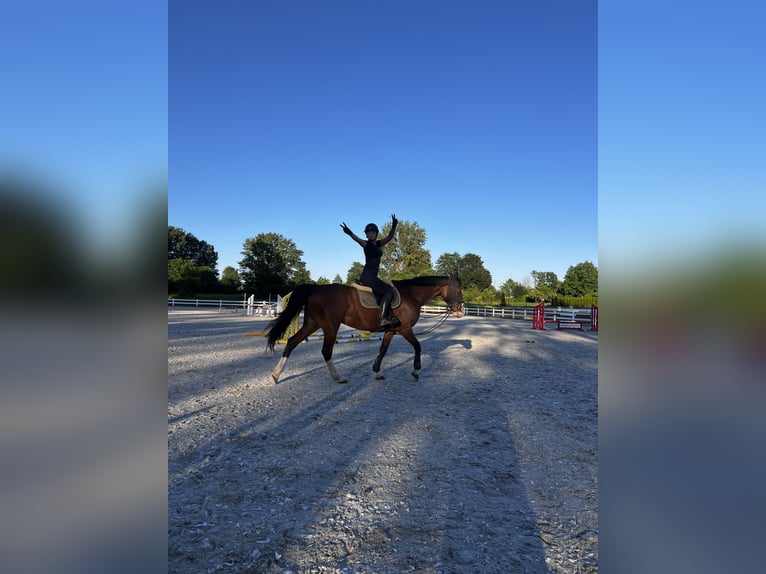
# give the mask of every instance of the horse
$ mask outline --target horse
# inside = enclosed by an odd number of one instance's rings
[[[362,306],[358,288],[339,284],[318,285],[312,284],[301,284],[291,294],[286,308],[269,325],[267,348],[273,351],[275,343],[284,335],[293,319],[303,310],[304,314],[303,324],[296,333],[288,339],[280,360],[270,376],[277,383],[288,359],[295,347],[320,328],[325,334],[321,352],[333,380],[339,383],[348,383],[347,379],[339,374],[332,361],[333,349],[341,323],[356,329],[371,331],[381,331],[379,324],[380,309]],[[380,369],[381,363],[395,334],[399,333],[411,344],[415,352],[412,375],[417,381],[421,368],[421,346],[413,331],[413,326],[418,322],[422,305],[438,296],[448,304],[448,312],[459,318],[464,315],[464,309],[461,282],[455,273],[445,276],[423,276],[391,282],[399,292],[401,303],[392,311],[399,320],[399,325],[385,330],[377,356],[372,367],[376,380],[385,379]]]

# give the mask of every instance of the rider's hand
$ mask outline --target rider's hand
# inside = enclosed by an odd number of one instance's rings
[[[350,236],[352,235],[352,230],[344,223],[342,223],[341,226],[343,230],[343,232]]]

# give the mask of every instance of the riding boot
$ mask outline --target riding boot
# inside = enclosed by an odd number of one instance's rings
[[[381,296],[380,305],[381,309],[379,323],[381,327],[388,328],[398,326],[400,323],[399,319],[394,316],[391,310],[391,304],[393,297],[393,293],[387,292]]]

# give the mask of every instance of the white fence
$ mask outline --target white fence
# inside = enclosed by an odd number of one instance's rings
[[[533,307],[473,307],[465,306],[465,315],[470,316],[491,317],[533,321]],[[545,307],[545,322],[555,322],[559,320],[570,321],[576,321],[584,323],[591,323],[591,309],[552,307]],[[425,306],[420,309],[424,313],[442,313],[446,308],[446,306]]]
[[[199,308],[216,308],[221,312],[228,310],[235,311],[240,310],[248,316],[274,317],[278,311],[278,303],[266,301],[256,301],[251,297],[240,301],[232,300],[216,300],[194,299],[168,298],[168,304],[169,308],[186,308],[190,307]]]
[[[202,308],[216,308],[220,311],[229,310],[235,311],[240,310],[248,316],[261,317],[274,317],[281,310],[278,302],[262,301],[256,301],[251,297],[240,301],[226,300],[183,299],[174,298],[168,299],[168,308],[185,308],[189,307]],[[465,315],[471,316],[491,317],[533,321],[533,307],[473,307],[465,306]],[[545,307],[545,322],[555,322],[559,320],[574,321],[591,324],[591,309],[552,307]],[[425,314],[443,313],[447,306],[423,306],[420,311]]]

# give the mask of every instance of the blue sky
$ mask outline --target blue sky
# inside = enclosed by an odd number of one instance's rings
[[[716,248],[725,244],[766,247],[766,78],[763,70],[766,51],[766,7],[755,0],[685,2],[629,1],[599,3],[599,243],[601,264],[620,274],[656,267],[704,262]]]
[[[712,246],[736,239],[763,247],[766,215],[766,91],[761,57],[766,51],[764,7],[754,0],[718,2],[600,1],[598,8],[598,78],[595,69],[595,9],[592,3],[549,0],[538,2],[382,2],[374,13],[371,2],[177,2],[168,7],[153,0],[122,3],[33,1],[5,3],[0,66],[5,78],[0,118],[0,175],[15,171],[53,182],[55,198],[77,216],[93,248],[109,248],[142,229],[135,223],[148,188],[163,182],[169,162],[169,222],[213,244],[220,254],[220,267],[237,264],[244,239],[269,231],[293,238],[314,276],[344,274],[351,262],[361,260],[360,249],[340,232],[341,220],[360,231],[368,220],[383,224],[392,212],[425,228],[433,261],[444,252],[480,254],[497,285],[509,278],[521,280],[532,270],[553,270],[561,279],[569,266],[588,259],[599,265],[600,275],[666,257],[679,262],[706,256]]]
[[[212,244],[219,255],[219,271],[230,264],[237,269],[244,240],[271,231],[293,239],[314,279],[344,277],[353,261],[363,261],[361,249],[339,230],[344,221],[360,235],[366,222],[386,223],[394,212],[399,219],[417,223],[425,230],[433,264],[442,253],[478,254],[498,287],[508,279],[523,281],[532,270],[555,272],[561,280],[569,267],[588,260],[597,265],[597,15],[595,2],[452,2],[434,1],[218,2],[171,1],[169,16],[169,222]]]
[[[135,240],[149,201],[155,201],[167,179],[167,8],[162,2],[143,0],[127,3],[80,0],[65,3],[46,0],[17,1],[3,2],[0,69],[3,78],[2,101],[0,108],[0,174],[33,179],[49,191],[39,199],[73,216],[91,249],[109,251]]]

